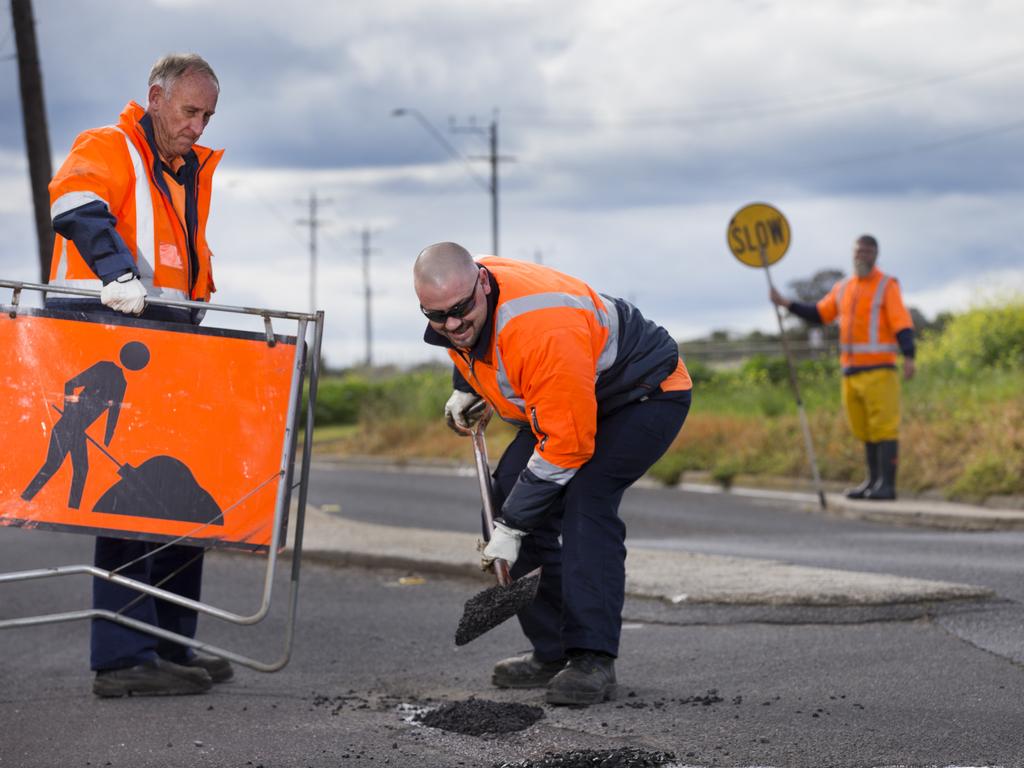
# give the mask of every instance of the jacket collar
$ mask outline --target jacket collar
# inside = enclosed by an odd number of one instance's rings
[[[481,332],[475,344],[469,351],[469,356],[474,359],[485,359],[489,357],[489,353],[494,323],[495,311],[499,295],[499,287],[493,273],[483,265],[479,265],[485,269],[491,289],[491,293],[487,295],[487,317]],[[444,336],[433,329],[428,322],[424,335],[424,341],[428,344],[453,349],[458,349]]]
[[[142,106],[132,100],[125,106],[120,115],[118,127],[130,135],[133,135],[140,139],[139,144],[143,144],[154,160],[160,158],[154,140],[151,118]],[[221,154],[222,150],[215,151],[205,146],[194,144],[188,154],[205,165],[211,154]],[[189,161],[189,157],[185,155],[186,165]]]

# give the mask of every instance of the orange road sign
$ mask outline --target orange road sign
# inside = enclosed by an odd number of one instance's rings
[[[282,464],[296,348],[295,337],[277,336],[272,346],[263,335],[112,317],[102,323],[39,310],[14,317],[0,316],[0,434],[5,445],[0,454],[0,525],[39,527],[159,541],[180,540],[188,543],[265,550],[270,544],[279,483],[284,482]]]
[[[727,231],[727,242],[732,253],[740,261],[749,266],[759,268],[765,266],[765,259],[770,266],[780,260],[789,248],[791,234],[788,222],[783,214],[777,208],[765,203],[752,203],[740,209],[730,220]],[[762,248],[765,255],[762,259]]]

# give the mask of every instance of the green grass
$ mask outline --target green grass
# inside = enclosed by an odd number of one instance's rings
[[[1024,301],[1016,300],[997,307],[982,307],[952,318],[941,333],[920,340],[917,377],[903,384],[899,488],[912,492],[935,491],[951,499],[975,501],[998,495],[1024,495]],[[694,402],[686,424],[672,447],[651,470],[651,475],[673,485],[692,470],[706,473],[725,486],[738,476],[807,478],[809,471],[797,410],[784,358],[754,357],[736,371],[719,372],[702,365],[693,366]],[[468,443],[443,427],[442,410],[451,388],[450,370],[438,366],[373,382],[356,375],[327,378],[321,385],[315,437],[318,450],[334,453],[470,461],[472,454]],[[816,449],[821,477],[830,481],[856,483],[863,477],[863,447],[850,434],[840,402],[840,373],[835,359],[800,364],[799,382]],[[514,432],[496,419],[488,430],[488,443],[495,459]]]

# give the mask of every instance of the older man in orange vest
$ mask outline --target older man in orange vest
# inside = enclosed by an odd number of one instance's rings
[[[841,363],[843,374],[842,397],[852,431],[865,445],[867,476],[863,483],[847,491],[846,495],[853,499],[895,500],[900,412],[900,381],[896,371],[897,353],[903,353],[903,377],[909,381],[915,373],[915,346],[912,320],[904,305],[897,279],[877,270],[878,242],[872,235],[861,235],[854,244],[853,257],[854,275],[836,283],[828,295],[815,304],[790,301],[773,288],[770,297],[774,303],[811,322],[825,324],[839,320]]]
[[[151,321],[198,324],[202,313],[191,309],[147,304],[147,298],[208,301],[214,288],[205,230],[210,208],[213,173],[223,153],[196,144],[216,108],[220,85],[210,65],[197,54],[171,54],[157,61],[150,72],[147,108],[131,101],[122,112],[117,124],[86,130],[75,139],[68,156],[49,185],[55,241],[49,284],[100,290],[99,300],[48,296],[46,307],[106,318],[128,315]],[[228,660],[198,655],[190,648],[99,618],[92,623],[91,666],[96,673],[92,691],[99,696],[199,694],[234,675]],[[95,566],[199,600],[204,549],[180,544],[161,545],[100,535],[96,541]],[[93,607],[113,611],[188,637],[195,637],[197,612],[101,579],[94,579]]]

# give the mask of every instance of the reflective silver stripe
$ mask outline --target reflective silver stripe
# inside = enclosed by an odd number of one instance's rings
[[[503,397],[517,408],[522,414],[524,420],[526,419],[525,404],[525,400],[520,396],[518,396],[511,384],[502,358],[500,348],[495,346],[496,372],[496,377],[499,389]]]
[[[102,288],[102,282],[99,278],[85,279],[68,279],[65,277],[52,280],[49,284],[57,286],[99,290]],[[65,274],[66,272],[66,264],[65,266]]]
[[[597,315],[599,323],[604,327],[609,327],[608,313],[602,309],[598,309],[589,296],[579,296],[558,292],[548,292],[529,295],[514,299],[504,303],[499,307],[495,327],[495,333],[500,334],[504,326],[517,316],[540,309],[560,307],[566,307],[587,310]]]
[[[614,298],[601,294],[602,298],[608,307],[608,311],[600,313],[607,319],[607,326],[609,330],[609,334],[598,360],[596,373],[599,374],[611,368],[617,358],[619,338],[619,315]]]
[[[561,486],[566,485],[578,471],[577,469],[568,469],[556,466],[542,457],[535,450],[528,462],[527,467],[537,478],[554,483]]]
[[[869,345],[878,346],[879,336],[879,325],[881,308],[884,298],[885,289],[890,279],[888,276],[883,276],[877,287],[872,301],[870,318],[869,323]]]
[[[101,202],[110,210],[109,203],[96,193],[84,191],[66,193],[57,199],[51,206],[51,220],[62,214],[91,202],[97,201]]]
[[[154,212],[148,172],[140,154],[127,133],[119,128],[115,128],[124,136],[126,147],[133,165],[135,177],[136,249],[136,262],[140,277],[148,295],[158,297],[173,299],[189,299],[188,295],[183,291],[175,289],[164,289],[154,285],[154,269],[153,265],[155,242]]]
[[[55,235],[61,245],[59,253],[57,257],[57,264],[55,274],[55,280],[50,282],[57,282],[65,280],[67,276],[68,267],[67,246],[67,240],[60,235]]]
[[[872,353],[899,352],[898,344],[862,343],[855,343],[853,344],[844,344],[840,345],[841,351],[847,353]]]

